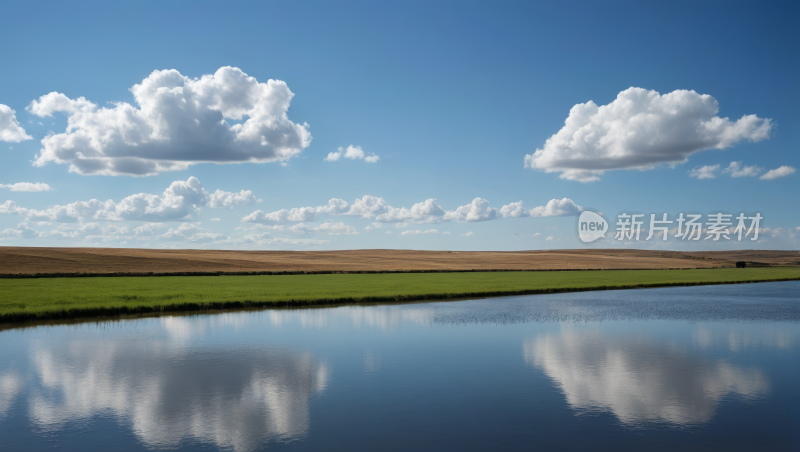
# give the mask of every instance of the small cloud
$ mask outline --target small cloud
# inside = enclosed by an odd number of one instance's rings
[[[469,237],[475,235],[474,232],[467,232],[467,233],[460,235],[463,237]]]
[[[788,176],[792,174],[796,171],[795,168],[788,166],[780,166],[780,167],[769,171],[760,177],[761,180],[771,180],[779,178]]]
[[[555,236],[548,236],[546,239],[546,241],[553,242],[557,239],[556,238]]]
[[[539,236],[542,234],[540,233],[536,232],[538,233],[534,233],[533,235],[534,237]]]
[[[439,231],[435,229],[431,229],[429,230],[424,230],[426,231],[418,230],[408,230],[401,232],[401,236],[409,235],[430,234],[437,234],[440,232]]]
[[[719,164],[715,165],[708,165],[700,167],[697,167],[689,171],[689,176],[696,178],[700,180],[705,179],[715,179],[716,177],[714,173],[715,171],[719,170],[720,166]]]
[[[731,177],[735,178],[744,177],[753,177],[758,175],[764,169],[757,166],[742,166],[742,162],[733,162],[729,163],[731,164],[722,172],[731,174]]]
[[[368,156],[365,153],[360,146],[349,145],[347,148],[340,147],[334,152],[330,152],[324,159],[324,161],[333,162],[340,160],[341,157],[347,158],[353,160],[363,160],[369,163],[375,163],[379,161],[380,157],[374,153]]]
[[[392,234],[393,232],[392,230],[388,230],[384,233],[387,234]]]
[[[210,220],[210,221],[215,222],[221,221],[221,219],[219,218],[213,218],[211,219]]]
[[[54,190],[46,183],[42,183],[18,182],[20,183],[8,184],[0,184],[0,188],[7,188],[14,192],[37,192],[50,191]]]
[[[441,234],[445,235],[450,235],[450,232],[448,231],[446,231]]]

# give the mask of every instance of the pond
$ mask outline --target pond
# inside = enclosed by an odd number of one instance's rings
[[[46,325],[0,330],[0,450],[29,450],[349,450],[638,450],[713,449],[736,450],[800,450],[800,282],[771,283],[554,294],[429,303],[266,310]]]

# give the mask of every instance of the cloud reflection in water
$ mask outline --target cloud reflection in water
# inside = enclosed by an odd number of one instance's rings
[[[41,428],[62,429],[66,423],[98,416],[110,416],[130,424],[134,433],[148,447],[162,448],[173,447],[185,440],[197,440],[240,451],[249,451],[269,440],[289,440],[304,436],[309,428],[309,396],[324,391],[329,378],[327,365],[306,353],[296,353],[283,349],[251,348],[247,350],[178,350],[153,341],[100,342],[96,341],[72,341],[63,354],[41,348],[35,352],[35,363],[41,387],[31,394],[30,408],[32,420]]]
[[[659,343],[648,337],[610,337],[597,330],[579,330],[565,325],[559,334],[545,334],[526,341],[523,346],[524,361],[543,370],[562,390],[570,407],[580,414],[601,410],[611,412],[624,424],[631,426],[651,422],[663,422],[682,426],[701,424],[711,420],[721,399],[729,395],[736,395],[750,399],[762,397],[769,391],[769,380],[761,370],[740,368],[722,360],[709,360],[689,354],[684,350],[671,344]]]

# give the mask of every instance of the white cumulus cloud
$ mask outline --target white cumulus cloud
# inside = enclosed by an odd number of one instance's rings
[[[17,182],[19,183],[7,184],[0,184],[0,188],[7,188],[14,192],[34,192],[51,191],[52,189],[48,184],[44,183]]]
[[[504,217],[540,217],[563,216],[576,215],[583,211],[582,207],[576,204],[570,198],[562,198],[561,200],[557,199],[552,199],[544,206],[538,206],[531,209],[524,209],[522,201],[514,202],[500,208],[500,214]]]
[[[360,146],[349,145],[347,148],[339,147],[336,152],[330,152],[324,159],[324,161],[333,162],[337,161],[342,157],[354,160],[364,160],[369,163],[375,163],[379,161],[380,157],[373,153],[371,155],[367,156]]]
[[[242,190],[238,193],[227,192],[217,189],[214,193],[209,196],[208,206],[213,208],[222,207],[227,207],[239,204],[248,204],[256,202],[256,198],[251,190]]]
[[[284,161],[299,153],[310,144],[311,137],[307,124],[300,125],[289,120],[287,113],[293,94],[284,81],[274,80],[260,83],[237,68],[223,66],[213,74],[195,78],[186,77],[175,70],[154,71],[146,79],[130,88],[137,106],[122,102],[113,103],[113,107],[100,107],[84,98],[72,99],[55,91],[34,100],[27,109],[33,114],[44,118],[60,111],[68,116],[68,126],[64,133],[47,135],[42,141],[42,148],[34,164],[39,167],[50,162],[70,165],[70,171],[83,174],[126,175],[143,176],[161,172],[186,169],[189,165],[203,162],[228,163]],[[230,125],[229,120],[243,122]]]
[[[743,166],[741,161],[737,162],[733,161],[729,165],[723,172],[728,173],[734,178],[745,177],[753,177],[758,175],[764,169],[757,166]]]
[[[32,137],[27,134],[24,129],[19,123],[16,118],[16,111],[5,105],[0,103],[0,141],[11,142],[17,143],[23,141],[32,139]]]
[[[453,211],[449,211],[444,215],[444,219],[460,222],[475,222],[492,220],[496,218],[498,213],[497,209],[490,207],[489,203],[486,199],[476,198],[471,203],[459,207]]]
[[[203,207],[220,207],[253,200],[252,192],[244,191],[237,193],[225,192],[218,190],[213,194],[208,193],[197,178],[191,177],[185,181],[175,181],[160,195],[141,193],[129,196],[117,203],[113,200],[101,201],[94,199],[87,201],[79,201],[65,205],[56,205],[40,210],[18,207],[15,202],[9,200],[0,205],[0,213],[24,215],[31,221],[52,221],[62,223],[76,222],[85,220],[132,221],[172,221],[186,218]]]
[[[36,238],[40,236],[40,232],[36,230],[26,223],[21,223],[15,228],[8,228],[0,232],[0,239],[31,239]]]
[[[771,180],[787,176],[792,174],[796,171],[794,167],[784,165],[777,168],[769,171],[760,177],[761,180]]]
[[[684,162],[694,153],[709,149],[725,149],[742,140],[758,141],[768,138],[772,127],[772,120],[746,115],[735,121],[717,116],[719,104],[712,96],[686,90],[677,90],[663,95],[653,90],[631,87],[619,93],[616,99],[607,105],[598,106],[591,101],[573,106],[562,129],[545,141],[544,147],[524,157],[525,167],[550,172],[560,172],[563,179],[585,182],[596,181],[605,171],[627,169],[647,170],[661,164],[675,164]]]
[[[720,167],[719,163],[718,165],[708,165],[700,167],[696,167],[689,171],[689,176],[699,179],[715,179],[716,177],[715,173]]]
[[[201,228],[197,225],[189,223],[183,223],[176,229],[171,228],[164,234],[158,237],[159,239],[173,241],[180,241],[187,240],[194,243],[205,243],[217,241],[227,238],[224,234],[212,232],[207,229]]]
[[[409,208],[391,206],[384,198],[367,195],[355,200],[352,205],[341,199],[333,198],[324,206],[283,209],[269,213],[258,210],[242,218],[243,222],[273,225],[290,222],[316,222],[321,214],[358,216],[363,219],[374,220],[373,224],[364,229],[368,231],[375,228],[377,224],[395,222],[398,229],[412,224],[441,223],[450,221],[463,222],[476,222],[493,220],[499,217],[541,217],[574,215],[580,213],[583,209],[568,198],[550,200],[545,206],[540,206],[529,209],[524,208],[521,201],[509,204],[498,209],[489,206],[489,202],[482,198],[476,198],[470,203],[452,210],[445,210],[432,198],[413,205]]]

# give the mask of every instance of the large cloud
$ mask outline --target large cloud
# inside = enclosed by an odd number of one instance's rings
[[[166,171],[186,169],[189,165],[202,162],[227,163],[284,161],[301,152],[312,140],[307,126],[294,123],[288,119],[287,113],[293,94],[284,81],[274,80],[260,83],[237,68],[223,67],[214,74],[195,79],[184,76],[175,70],[154,71],[144,80],[130,89],[138,107],[124,102],[115,103],[111,108],[98,106],[82,97],[74,100],[60,93],[52,92],[33,101],[27,109],[41,118],[61,111],[68,116],[69,123],[65,132],[48,136],[42,140],[43,147],[34,163],[38,167],[50,162],[70,165],[70,171],[83,174],[126,175],[148,175]],[[245,121],[231,125],[227,120]]]
[[[573,106],[563,128],[559,132],[547,139],[543,147],[524,157],[525,167],[550,172],[561,172],[560,178],[585,182],[598,180],[605,171],[621,169],[651,169],[660,164],[675,164],[685,162],[691,154],[708,149],[724,149],[742,140],[759,141],[768,138],[772,127],[772,120],[759,118],[755,115],[746,115],[736,121],[716,116],[719,111],[719,104],[712,96],[700,94],[694,91],[678,90],[662,95],[655,91],[632,87],[619,93],[616,99],[608,105],[599,106],[591,101]]]
[[[16,119],[16,111],[5,105],[0,103],[0,141],[11,142],[17,143],[26,140],[32,139],[32,137],[28,135]]]
[[[185,181],[175,181],[160,195],[142,193],[129,196],[117,203],[112,200],[102,202],[96,199],[88,201],[79,201],[65,205],[56,205],[42,210],[30,209],[17,206],[13,201],[7,201],[0,205],[0,213],[24,215],[30,221],[50,221],[66,223],[88,220],[98,220],[119,221],[123,220],[142,221],[172,221],[186,218],[203,207],[220,207],[252,202],[256,199],[251,190],[237,193],[226,192],[219,190],[212,194],[208,193],[197,178],[191,177]]]
[[[476,198],[470,203],[449,211],[444,209],[432,198],[414,205],[410,208],[390,206],[383,198],[366,195],[355,200],[352,206],[342,199],[332,198],[326,206],[283,209],[268,213],[258,210],[242,218],[242,222],[272,225],[289,222],[303,222],[316,221],[321,214],[358,216],[363,219],[369,219],[381,223],[397,222],[406,223],[440,223],[449,221],[464,222],[476,222],[493,220],[499,217],[541,217],[575,215],[582,211],[581,207],[568,198],[550,200],[545,206],[539,206],[532,209],[525,209],[520,201],[503,206],[499,209],[491,207],[486,199]]]

